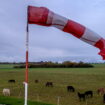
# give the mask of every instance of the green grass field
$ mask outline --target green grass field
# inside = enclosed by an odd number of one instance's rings
[[[42,102],[52,104],[57,104],[57,100],[59,96],[60,99],[60,105],[103,105],[102,95],[98,95],[96,91],[97,91],[98,88],[105,87],[105,64],[94,64],[95,67],[93,68],[41,68],[29,69],[29,100]],[[12,65],[0,65],[0,96],[4,96],[2,94],[2,89],[5,88],[10,88],[11,90],[11,97],[23,98],[24,96],[24,87],[22,83],[23,83],[24,79],[25,69],[17,69],[11,68],[14,66]],[[93,90],[94,94],[94,96],[92,99],[88,99],[87,102],[80,102],[77,96],[77,92],[84,92],[88,90]],[[66,87],[69,85],[71,85],[75,87],[76,91],[75,93],[68,93]],[[52,81],[54,83],[54,87],[45,87],[45,83],[48,81]],[[10,79],[15,79],[17,83],[13,84],[8,83],[9,78]],[[39,80],[39,84],[38,82],[37,84],[33,81],[37,79]],[[20,104],[18,105],[23,105],[21,104]]]
[[[3,104],[9,105],[7,104],[12,105],[24,105],[24,100],[19,98],[7,97],[0,96],[0,105],[2,104],[5,105]],[[41,103],[43,102],[38,102],[28,101],[28,105],[50,105],[52,104]]]

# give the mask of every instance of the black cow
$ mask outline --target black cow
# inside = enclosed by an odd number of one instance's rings
[[[86,98],[84,93],[79,93],[78,91],[78,95],[80,102],[81,100],[85,101]]]
[[[89,90],[91,91],[87,91],[86,90],[85,95],[87,98],[91,97],[92,99],[93,95],[93,91]]]
[[[103,103],[105,103],[105,93],[103,96]]]
[[[46,82],[46,87],[53,87],[53,82]]]
[[[72,86],[67,86],[67,91],[70,92],[75,92],[75,88]]]
[[[10,83],[14,83],[17,82],[13,79],[7,81]]]

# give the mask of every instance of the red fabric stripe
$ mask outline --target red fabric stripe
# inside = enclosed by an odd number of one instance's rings
[[[47,20],[49,11],[47,8],[43,7],[37,7],[29,6],[28,9],[28,23],[31,24],[36,24],[45,26],[49,26],[46,24]]]
[[[85,27],[80,24],[73,21],[72,20],[68,20],[68,22],[66,26],[64,27],[63,31],[66,32],[67,32],[73,35],[78,38],[82,38],[80,37],[84,34],[85,28]]]
[[[102,49],[98,54],[102,56],[103,60],[105,60],[105,49]]]
[[[100,52],[98,54],[102,56],[103,60],[105,60],[105,39],[101,38],[95,45],[95,47],[99,48],[100,50]]]
[[[105,40],[102,38],[97,42],[96,43],[94,46],[100,49],[104,49],[105,47]]]

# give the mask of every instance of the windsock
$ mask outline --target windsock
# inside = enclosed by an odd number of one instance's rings
[[[63,31],[71,34],[81,40],[95,47],[100,49],[100,52],[98,54],[102,56],[104,61],[105,59],[105,39],[103,38],[99,35],[91,30],[80,24],[72,20],[66,18],[55,13],[51,11],[45,7],[38,7],[28,6],[28,23],[31,24],[35,24],[45,26],[52,26],[57,28]]]

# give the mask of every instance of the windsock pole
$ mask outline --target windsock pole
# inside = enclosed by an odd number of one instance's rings
[[[29,33],[28,20],[28,7],[27,10],[27,20],[26,33],[26,65],[25,78],[25,83],[24,81],[25,88],[25,92],[24,105],[27,105],[28,93],[28,57],[29,43]]]

